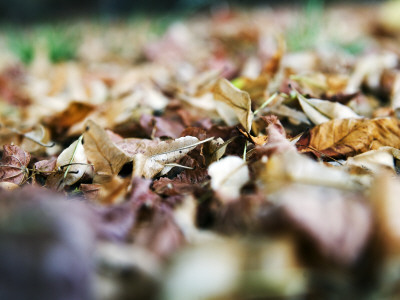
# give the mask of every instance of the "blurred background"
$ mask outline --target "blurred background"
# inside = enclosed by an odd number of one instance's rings
[[[282,0],[278,1],[270,0],[227,0],[223,1],[215,0],[172,0],[168,1],[158,0],[149,1],[143,0],[60,0],[56,1],[50,0],[0,0],[0,21],[25,23],[64,18],[88,16],[88,15],[102,17],[115,17],[140,13],[163,13],[183,11],[196,11],[208,8],[212,6],[229,5],[243,5],[247,6],[260,5],[280,5],[284,4],[291,5],[303,5],[307,1]],[[379,2],[383,1],[361,0],[343,1],[325,0],[324,3],[336,3],[340,2],[345,3],[354,2],[356,3]]]

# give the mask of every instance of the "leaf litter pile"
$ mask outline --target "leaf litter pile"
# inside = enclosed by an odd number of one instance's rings
[[[398,1],[387,2],[383,6],[333,7],[322,10],[316,1],[313,6],[297,10],[270,8],[241,11],[224,8],[173,23],[162,33],[156,33],[152,21],[101,25],[81,22],[82,35],[73,60],[60,62],[50,60],[51,45],[38,41],[34,46],[32,61],[23,63],[23,57],[2,43],[0,55],[0,139],[2,150],[0,165],[0,299],[323,299],[395,299],[400,292],[400,89],[400,24],[397,17],[400,10]]]

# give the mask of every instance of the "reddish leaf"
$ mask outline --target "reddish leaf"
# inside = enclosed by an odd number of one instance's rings
[[[4,145],[3,150],[4,148],[3,156],[1,160],[0,171],[0,181],[4,181],[13,183],[17,184],[21,184],[26,178],[28,174],[28,170],[26,168],[30,160],[30,154],[22,149],[15,145]]]

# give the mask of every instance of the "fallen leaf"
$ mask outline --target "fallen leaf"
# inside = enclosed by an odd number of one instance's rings
[[[94,106],[86,103],[74,101],[68,105],[68,107],[59,113],[52,116],[45,121],[50,127],[55,129],[58,132],[62,132],[70,127],[75,124],[83,120],[94,110]]]
[[[82,144],[82,137],[74,142],[59,155],[56,162],[56,168],[60,168],[60,171],[63,175],[63,183],[67,186],[72,185],[81,179],[81,178],[88,169],[88,163],[84,148]]]
[[[341,189],[357,190],[361,187],[357,177],[350,174],[343,168],[327,166],[293,150],[289,150],[282,153],[275,153],[270,156],[260,174],[262,181],[264,184],[265,193],[270,193],[292,182],[314,185],[333,187]]]
[[[251,100],[249,94],[237,88],[227,80],[222,78],[223,79],[219,79],[213,89],[214,96],[217,102],[217,110],[221,117],[226,121],[229,126],[237,124],[232,116],[232,112],[241,125],[244,127],[247,132],[250,132],[253,119],[253,114],[251,110]],[[230,111],[226,109],[230,109]]]
[[[117,175],[124,165],[132,160],[132,158],[120,149],[113,143],[105,130],[92,121],[88,120],[85,127],[85,131],[83,135],[83,146],[88,159],[94,166],[95,174],[94,182],[100,182],[104,180],[109,180],[113,175]]]
[[[328,121],[332,119],[347,119],[362,118],[355,113],[352,109],[342,104],[329,101],[325,100],[315,99],[308,99],[303,96],[299,93],[297,93],[297,97],[304,112],[307,116],[314,124],[318,125]]]
[[[187,136],[170,141],[166,141],[160,142],[156,145],[147,147],[145,154],[139,153],[133,156],[134,166],[133,172],[135,176],[143,176],[146,178],[152,178],[165,168],[168,168],[168,164],[174,163],[183,157],[189,152],[198,146],[213,139],[213,137],[202,141],[198,141],[197,137]]]
[[[27,177],[29,173],[27,166],[29,162],[31,157],[29,153],[15,145],[3,145],[3,155],[1,160],[0,171],[0,182],[9,182],[17,184],[17,185],[22,184]]]
[[[334,158],[339,158],[353,156],[371,150],[376,150],[383,146],[387,146],[396,148],[400,148],[400,121],[394,118],[379,118],[377,119],[335,119],[317,126],[304,134],[298,141],[296,145],[300,152],[306,153],[309,152],[314,153],[317,157],[326,156]]]
[[[250,180],[248,168],[245,162],[240,158],[236,156],[228,156],[220,160],[211,164],[208,168],[208,172],[211,177],[211,185],[212,189],[218,193],[224,201],[228,202],[240,196],[240,191],[243,186]]]
[[[162,194],[170,196],[177,195],[184,195],[195,191],[201,189],[199,185],[209,179],[209,177],[206,169],[199,169],[193,170],[186,170],[179,174],[178,174],[176,178],[171,179],[163,177],[155,181],[154,182],[152,187],[156,193]]]
[[[346,161],[346,165],[351,166],[356,166],[369,171],[377,174],[385,170],[391,170],[395,173],[395,159],[399,160],[400,158],[399,153],[400,155],[400,150],[390,147],[382,147],[376,150],[371,150],[360,154],[353,157],[349,157]]]

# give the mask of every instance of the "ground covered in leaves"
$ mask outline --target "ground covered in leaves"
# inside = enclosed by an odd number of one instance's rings
[[[31,29],[20,30],[26,45],[2,31],[0,43],[0,141],[2,148],[0,167],[0,299],[167,299],[171,300],[218,299],[394,299],[400,291],[400,181],[398,177],[400,154],[400,44],[399,1],[390,1],[381,6],[338,7],[324,8],[314,0],[305,9],[267,8],[242,11],[220,8],[160,27],[156,20],[142,19],[104,24],[81,22],[73,26],[80,36],[72,53],[55,34],[50,40]],[[67,35],[69,27],[59,33]]]

